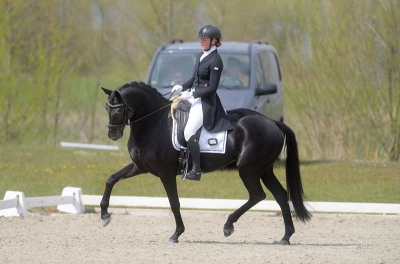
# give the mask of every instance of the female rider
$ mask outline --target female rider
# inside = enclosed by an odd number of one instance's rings
[[[191,102],[191,107],[188,120],[184,132],[184,136],[188,146],[189,152],[192,157],[192,170],[182,177],[183,180],[187,179],[199,181],[201,177],[200,158],[200,149],[198,141],[195,135],[197,131],[202,125],[209,132],[214,133],[232,129],[232,126],[227,117],[226,113],[216,92],[217,90],[223,69],[223,63],[221,58],[217,51],[217,47],[221,46],[221,32],[218,27],[211,25],[205,25],[199,31],[197,36],[200,40],[201,47],[203,51],[198,55],[195,63],[193,76],[187,81],[181,85],[175,85],[170,92],[179,92],[183,90],[181,97],[183,100],[187,100]]]

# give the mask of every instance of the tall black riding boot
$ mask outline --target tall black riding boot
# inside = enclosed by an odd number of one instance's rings
[[[200,159],[200,150],[199,143],[195,136],[193,136],[188,140],[187,144],[189,151],[190,154],[192,158],[192,170],[186,174],[184,176],[183,180],[187,179],[192,180],[200,181],[201,176]]]

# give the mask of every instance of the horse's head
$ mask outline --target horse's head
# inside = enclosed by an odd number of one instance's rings
[[[170,105],[168,100],[163,97],[156,89],[142,82],[132,81],[134,82],[127,83],[119,87],[113,91],[103,88],[102,89],[108,96],[106,106],[109,116],[109,122],[108,126],[109,130],[108,135],[110,139],[117,140],[122,137],[125,125],[131,125],[136,124],[140,121],[143,124],[154,125],[155,119],[157,119],[157,113],[168,113],[159,111],[165,109]]]
[[[109,123],[107,126],[109,130],[108,135],[109,138],[115,141],[119,139],[123,136],[124,127],[129,124],[129,120],[133,115],[133,111],[127,107],[121,95],[118,90],[114,91],[109,90],[102,87],[102,90],[109,96],[107,100],[105,108],[108,112],[109,118]]]

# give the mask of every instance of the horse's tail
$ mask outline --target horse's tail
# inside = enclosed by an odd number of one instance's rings
[[[284,134],[286,139],[286,151],[287,155],[286,162],[286,172],[287,190],[288,200],[291,200],[297,217],[299,219],[303,222],[310,220],[312,215],[307,209],[304,204],[305,197],[302,185],[298,152],[296,137],[294,133],[288,126],[281,122],[276,121],[277,125]]]

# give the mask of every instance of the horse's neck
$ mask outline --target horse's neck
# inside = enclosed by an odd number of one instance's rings
[[[168,117],[169,109],[167,106],[166,108],[159,111],[151,115],[145,117],[137,122],[136,123],[134,119],[130,127],[131,129],[130,137],[135,143],[136,141],[135,145],[147,144],[150,142],[154,142],[161,141],[165,140],[166,135],[170,135],[171,133],[170,126],[168,121]]]

